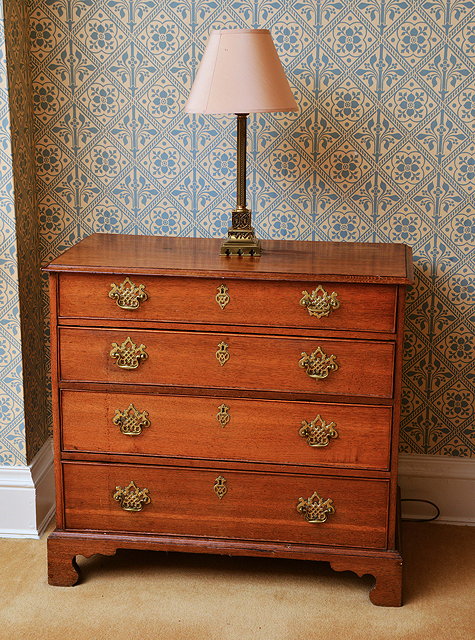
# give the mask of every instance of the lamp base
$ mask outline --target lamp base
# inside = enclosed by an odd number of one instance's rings
[[[221,246],[220,251],[220,256],[233,256],[235,255],[240,256],[259,257],[262,253],[262,248],[259,240],[252,233],[252,237],[241,238],[234,235],[229,235],[228,237]],[[231,229],[229,233],[231,234]]]
[[[239,205],[232,213],[232,225],[228,230],[228,236],[221,245],[220,252],[220,256],[230,256],[234,255],[243,256],[260,256],[262,252],[260,242],[255,235],[254,229],[251,225],[251,210]]]

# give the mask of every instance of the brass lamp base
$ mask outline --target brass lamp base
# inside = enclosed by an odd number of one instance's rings
[[[254,236],[251,238],[239,238],[234,236],[230,236],[222,243],[220,250],[220,256],[230,256],[234,255],[243,256],[260,256],[262,253],[262,249],[259,240]]]
[[[236,194],[236,207],[232,213],[232,224],[228,231],[228,236],[221,245],[220,252],[220,256],[260,256],[262,252],[260,241],[256,238],[254,230],[252,226],[251,210],[246,207],[246,142],[247,114],[237,113],[237,171]]]
[[[232,216],[232,225],[228,230],[228,236],[221,245],[220,252],[220,256],[231,256],[235,255],[242,256],[259,256],[263,253],[260,242],[255,235],[254,229],[251,225],[251,213],[250,209],[240,208],[233,211]]]

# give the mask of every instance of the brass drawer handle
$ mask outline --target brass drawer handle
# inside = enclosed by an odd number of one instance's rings
[[[300,496],[296,509],[302,515],[308,523],[323,523],[327,521],[328,516],[335,513],[335,508],[333,504],[333,500],[330,498],[325,499],[321,498],[316,491],[306,500]]]
[[[141,489],[135,485],[134,481],[132,480],[127,487],[123,488],[119,486],[116,487],[112,497],[119,503],[122,509],[126,511],[137,512],[142,510],[144,506],[151,502],[151,498],[149,494],[149,489],[145,488]]]
[[[218,412],[216,416],[216,418],[218,422],[223,428],[226,427],[230,420],[230,407],[223,403],[218,408]]]
[[[111,346],[110,356],[115,359],[117,366],[123,369],[130,370],[137,369],[141,361],[145,360],[149,357],[145,350],[146,348],[144,344],[137,345],[132,341],[130,337],[127,337],[125,341],[120,345],[114,342]]]
[[[306,290],[302,292],[303,296],[299,304],[306,307],[309,315],[319,318],[326,316],[329,316],[332,311],[337,309],[340,307],[340,303],[337,299],[338,294],[335,292],[328,294],[326,290],[319,284],[314,291],[310,295]]]
[[[115,299],[118,307],[125,310],[135,310],[139,308],[140,304],[148,299],[148,296],[145,290],[145,285],[141,284],[135,285],[127,276],[122,283],[118,285],[114,283],[111,284],[111,289],[108,295],[111,299]]]
[[[302,426],[299,431],[300,436],[306,439],[308,445],[314,447],[324,447],[328,446],[330,442],[330,438],[334,439],[338,437],[338,433],[335,428],[337,425],[333,421],[329,423],[322,419],[320,415],[317,415],[315,419],[309,423],[306,420],[302,421]]]
[[[305,369],[308,376],[314,379],[326,379],[331,371],[336,371],[339,367],[336,361],[336,356],[334,355],[327,356],[321,348],[317,347],[318,348],[309,355],[305,352],[302,352],[299,362],[299,366]]]
[[[216,301],[222,310],[223,310],[230,301],[230,297],[228,293],[228,288],[225,284],[221,284],[221,285],[217,287],[217,293],[215,297]]]
[[[215,481],[213,488],[215,493],[220,500],[225,496],[228,490],[227,487],[227,480],[222,476],[218,476]]]
[[[216,357],[218,361],[221,366],[224,366],[229,359],[230,355],[228,350],[228,346],[225,342],[221,342],[218,346],[218,350],[216,352]]]
[[[149,415],[147,411],[141,412],[135,408],[135,406],[131,403],[125,411],[115,410],[116,414],[112,419],[112,423],[120,428],[120,432],[125,435],[133,436],[137,436],[141,434],[143,428],[149,427],[152,424],[148,418]]]

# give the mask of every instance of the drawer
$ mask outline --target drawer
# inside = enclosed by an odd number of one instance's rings
[[[391,285],[312,282],[294,282],[231,280],[225,281],[211,278],[149,277],[133,276],[127,280],[124,275],[103,275],[61,274],[59,284],[59,316],[71,318],[91,318],[210,324],[353,330],[358,331],[395,332],[396,287]],[[118,298],[109,298],[113,283],[119,287],[125,283],[124,287],[118,291],[114,290]],[[324,302],[325,293],[329,296],[335,292],[335,300]],[[304,291],[308,292],[307,306],[301,304]],[[122,309],[118,304],[131,306],[138,305],[132,309]],[[135,291],[143,284],[143,291]]]
[[[392,413],[391,407],[275,401],[249,400],[233,398],[177,396],[165,395],[62,391],[61,398],[62,445],[66,451],[148,455],[170,457],[229,460],[301,465],[343,465],[354,468],[387,470],[389,465],[391,421]]]
[[[293,338],[192,332],[157,331],[60,328],[60,375],[62,381],[103,382],[173,386],[240,389],[327,394],[392,398],[394,353],[394,344],[389,342],[308,338]],[[324,379],[315,379],[300,365],[306,358],[305,354],[312,357],[314,364],[325,358],[327,363],[319,375],[329,374]],[[305,364],[311,374],[314,366],[306,360]],[[126,366],[137,367],[132,369],[119,368],[118,363]]]
[[[273,541],[383,549],[386,545],[388,482],[381,480],[355,479],[307,475],[274,474],[166,467],[76,463],[64,463],[65,524],[67,529],[87,529],[158,534]],[[140,511],[125,511],[114,494],[123,501],[123,506],[130,508],[139,507]],[[148,489],[149,504],[143,504],[143,489]],[[308,522],[307,516],[311,519],[327,519],[323,522]],[[296,509],[300,503],[302,512]]]

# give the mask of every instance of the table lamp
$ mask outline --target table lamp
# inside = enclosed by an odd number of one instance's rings
[[[252,226],[251,211],[246,205],[246,139],[247,117],[249,113],[297,111],[297,107],[269,31],[265,29],[227,29],[212,31],[185,108],[187,113],[204,113],[208,114],[233,113],[237,115],[237,174],[236,207],[232,213],[232,225],[228,231],[228,236],[221,245],[220,254],[224,256],[260,256],[262,249]]]

